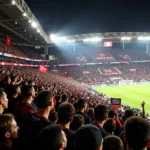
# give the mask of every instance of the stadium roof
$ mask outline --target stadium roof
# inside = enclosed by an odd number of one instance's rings
[[[54,35],[51,35],[51,43],[74,43],[72,42],[81,43],[97,42],[101,41],[110,40],[114,42],[121,42],[119,43],[128,42],[130,43],[135,42],[144,42],[149,43],[150,41],[150,32],[109,32],[105,33],[96,33],[84,34],[69,36],[58,37]]]
[[[34,46],[36,45],[43,46],[47,45],[48,42],[49,44],[49,38],[46,34],[38,21],[30,9],[27,5],[24,0],[0,0],[0,38],[1,40],[5,40],[7,35],[8,35],[12,38],[12,42],[17,44],[26,45],[30,46],[30,45]]]
[[[79,43],[98,42],[104,40],[111,40],[114,42],[126,42],[124,41],[131,42],[141,41],[144,42],[149,43],[150,39],[150,33],[142,32],[118,32],[98,33],[82,34],[78,35],[66,36],[61,37],[57,36],[54,37],[50,40],[38,21],[30,9],[27,5],[24,0],[0,0],[0,38],[1,40],[5,40],[7,35],[9,35],[12,39],[13,44],[23,45],[30,46],[52,46],[56,43],[62,42],[63,43]]]

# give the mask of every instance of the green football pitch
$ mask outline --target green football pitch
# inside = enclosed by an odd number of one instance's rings
[[[122,104],[129,105],[132,107],[136,107],[141,108],[141,105],[142,101],[145,101],[146,105],[145,110],[146,108],[146,112],[150,114],[150,84],[132,84],[134,85],[129,85],[113,86],[107,86],[101,87],[95,86],[92,88],[96,90],[96,91],[105,93],[107,96],[115,98],[121,98],[122,100]]]

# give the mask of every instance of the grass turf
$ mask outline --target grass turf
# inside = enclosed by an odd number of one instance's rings
[[[146,105],[145,110],[146,108],[146,112],[150,114],[150,84],[132,84],[134,85],[129,85],[113,86],[109,86],[101,87],[95,86],[92,88],[99,92],[103,92],[104,93],[110,97],[117,98],[121,98],[122,100],[122,104],[129,105],[132,107],[136,107],[141,108],[141,105],[142,101],[145,101]]]

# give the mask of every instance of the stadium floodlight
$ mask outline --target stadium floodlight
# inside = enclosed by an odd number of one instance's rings
[[[53,33],[52,35],[51,33],[50,38],[52,41],[56,39],[56,37]]]
[[[29,23],[31,23],[31,20],[29,18]]]
[[[95,37],[91,38],[83,39],[84,42],[98,42],[102,40],[100,37]]]
[[[121,40],[123,41],[127,40],[127,41],[131,40],[131,37],[122,37]]]
[[[37,29],[37,32],[40,33],[40,31],[41,30]]]
[[[144,40],[145,38],[140,36],[139,38],[138,36],[138,40]]]
[[[76,41],[73,39],[71,40],[67,40],[68,43],[72,43]]]
[[[24,12],[23,15],[25,17],[28,15]]]
[[[67,37],[60,37],[59,40],[62,41],[67,41]]]
[[[89,42],[91,40],[87,38],[88,39],[83,39],[84,42]]]
[[[16,5],[16,1],[14,0],[12,0],[12,4],[15,5]]]
[[[34,21],[33,20],[31,24],[33,28],[36,28],[37,27],[37,23]]]
[[[98,37],[93,37],[95,38],[91,38],[90,41],[93,42],[98,42],[102,40],[102,39]]]
[[[137,38],[139,39],[137,40],[146,41],[150,40],[150,36],[144,37],[145,36],[141,36]]]
[[[146,40],[150,40],[150,39],[149,35],[147,38],[146,36]]]

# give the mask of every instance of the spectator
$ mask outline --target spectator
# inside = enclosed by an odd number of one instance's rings
[[[27,115],[24,119],[23,123],[21,124],[22,130],[21,130],[23,135],[28,143],[29,143],[30,147],[32,146],[34,147],[37,141],[36,142],[38,135],[42,129],[48,125],[50,125],[53,123],[49,121],[49,115],[51,110],[54,109],[53,95],[52,92],[48,91],[41,91],[38,95],[36,99],[36,102],[38,107],[38,111],[36,113]]]
[[[78,114],[77,113],[74,117],[74,118],[70,125],[71,130],[75,131],[80,127],[84,125],[84,119],[82,115]]]
[[[3,114],[4,110],[8,108],[8,99],[6,94],[2,88],[0,90],[0,114]]]
[[[114,120],[112,119],[108,119],[105,123],[103,127],[110,135],[114,135],[114,132],[116,128],[116,124]]]
[[[14,140],[18,137],[18,133],[19,127],[18,127],[13,115],[11,114],[2,114],[4,115],[0,115],[0,150],[10,150],[12,149],[13,141]]]
[[[67,140],[66,136],[64,132],[59,125],[51,125],[46,127],[41,131],[41,132],[39,136],[39,150],[64,150],[67,146]]]
[[[14,85],[16,84],[17,80],[17,76],[12,76],[11,79],[11,84]]]
[[[133,110],[129,109],[128,108],[125,112],[125,120],[126,120],[131,117],[135,115],[134,114]],[[127,146],[127,145],[124,139],[124,133],[125,135],[124,130],[124,125],[122,128],[122,133],[121,131],[120,137],[122,140],[124,144],[125,150]]]
[[[23,96],[23,100],[17,103],[15,106],[14,115],[15,113],[16,120],[19,126],[20,126],[21,120],[22,122],[23,117],[29,113],[33,113],[37,112],[37,108],[35,104],[34,105],[33,100],[35,96],[35,91],[33,87],[31,86],[33,85],[24,85],[21,90],[22,96]]]
[[[110,110],[108,114],[108,117],[114,120],[114,121],[116,125],[115,135],[119,135],[121,131],[122,125],[120,121],[117,117],[117,115],[115,111],[116,110]]]
[[[58,119],[58,113],[55,111],[51,111],[49,116],[49,120],[53,122],[53,123],[57,123]]]
[[[124,150],[124,146],[120,138],[116,136],[109,136],[105,138],[103,142],[103,150]]]
[[[36,97],[38,93],[38,87],[39,89],[38,85],[34,85],[35,93]]]
[[[149,148],[150,146],[150,126],[149,122],[148,122],[145,120],[139,117],[131,117],[126,121],[125,126],[125,135],[124,137],[127,143],[128,147],[128,149],[137,150],[146,150],[148,146]]]
[[[93,123],[94,119],[94,109],[93,108],[89,108],[87,112],[88,116],[91,117]]]
[[[127,118],[134,116],[134,114],[133,110],[129,109],[128,109],[126,110],[125,111],[125,119],[129,119]]]
[[[28,85],[30,85],[35,86],[35,82],[31,80],[29,82],[28,80]]]
[[[61,102],[63,103],[64,102],[68,102],[69,97],[67,96],[69,95],[64,94],[63,96],[62,94]]]
[[[103,139],[104,138],[107,136],[111,135],[110,134],[106,132],[103,128],[103,126],[105,122],[108,118],[108,107],[104,105],[98,104],[94,109],[94,114],[95,120],[93,124],[96,125],[101,131]]]
[[[74,150],[74,137],[75,133],[74,132],[70,130],[70,124],[73,120],[74,115],[75,113],[75,109],[73,105],[69,103],[64,103],[60,104],[60,105],[58,109],[58,120],[59,124],[67,136],[67,146],[66,150]]]
[[[87,125],[85,125],[79,128],[76,133],[75,136],[75,146],[76,150],[102,150],[102,144],[103,138],[101,132],[98,127],[94,126],[96,125],[89,124]]]
[[[81,98],[78,102],[78,109],[76,113],[77,114],[79,114],[83,116],[84,118],[85,124],[89,124],[93,122],[92,121],[90,117],[88,116],[86,112],[87,108],[88,105],[86,100],[82,99]]]
[[[21,92],[20,90],[20,86],[16,85],[12,85],[10,88],[10,92],[8,104],[8,109],[5,110],[5,113],[9,113],[14,114],[14,108],[16,103],[20,101],[19,96]]]

